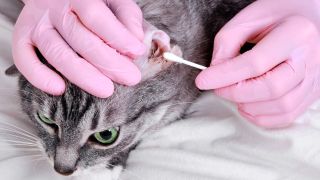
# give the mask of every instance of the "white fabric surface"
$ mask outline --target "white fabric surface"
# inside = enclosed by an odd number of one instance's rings
[[[269,131],[260,130],[241,119],[233,106],[215,97],[211,93],[203,96],[193,108],[194,113],[192,118],[179,121],[167,127],[144,140],[140,146],[132,152],[128,162],[128,166],[120,179],[126,180],[228,180],[320,180],[320,103],[314,105],[299,119],[297,124],[290,129]],[[19,108],[19,103],[16,88],[16,79],[4,76],[4,70],[12,64],[10,46],[12,26],[1,19],[0,24],[0,102],[0,180],[59,180],[76,179],[71,177],[63,177],[55,173],[51,165],[45,161],[37,161],[37,157],[34,152],[27,148],[15,148],[9,140],[28,142],[20,137],[14,137],[20,132],[26,131],[33,133],[32,128],[29,124]],[[84,179],[108,180],[105,178],[89,176]],[[16,129],[15,135],[7,132]]]

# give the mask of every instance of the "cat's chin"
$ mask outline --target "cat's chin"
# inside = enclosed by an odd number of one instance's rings
[[[103,166],[96,166],[85,169],[80,169],[75,172],[71,175],[72,179],[73,180],[87,180],[91,179],[100,180],[118,180],[123,169],[123,167],[121,166],[116,166],[111,169],[106,168],[105,165]]]

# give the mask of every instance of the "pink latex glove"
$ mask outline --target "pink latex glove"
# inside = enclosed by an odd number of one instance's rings
[[[102,98],[110,96],[113,92],[113,81],[127,85],[133,85],[139,82],[141,78],[140,70],[133,63],[131,59],[144,54],[145,48],[142,42],[144,36],[142,26],[142,13],[138,6],[131,0],[32,0],[25,0],[25,5],[17,21],[14,33],[13,48],[13,55],[16,66],[23,75],[35,86],[45,91],[54,95],[58,95],[63,93],[65,89],[65,82],[60,76],[41,63],[35,53],[35,47],[37,47],[49,63],[69,80],[86,91]]]
[[[245,117],[254,123],[261,126],[269,128],[275,128],[288,126],[314,102],[320,97],[320,37],[319,33],[320,23],[320,1],[312,0],[305,1],[297,0],[258,0],[246,8],[223,27],[216,37],[213,57],[212,66],[200,73],[196,80],[196,84],[200,89],[207,90],[214,89],[216,94],[233,102],[237,103],[239,112]],[[245,42],[257,43],[253,49],[242,54],[239,54],[239,50]]]

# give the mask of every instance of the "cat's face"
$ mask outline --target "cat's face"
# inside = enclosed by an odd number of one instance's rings
[[[173,84],[169,85],[164,82],[159,82],[157,77],[150,81],[146,81],[135,87],[126,87],[117,85],[114,95],[109,98],[104,99],[100,99],[88,94],[71,84],[68,84],[67,91],[61,96],[53,97],[35,88],[21,76],[20,81],[21,99],[24,112],[26,112],[38,131],[41,147],[52,163],[56,171],[64,175],[69,175],[76,171],[81,171],[92,168],[105,168],[114,169],[114,167],[125,165],[129,153],[135,146],[141,138],[146,132],[156,129],[173,120],[177,119],[189,104],[174,105],[180,102],[177,92],[172,90]]]
[[[129,152],[135,147],[142,137],[155,130],[179,118],[190,104],[190,103],[199,93],[194,85],[194,81],[189,79],[195,76],[195,73],[185,66],[171,64],[163,60],[161,52],[164,44],[149,44],[150,50],[146,56],[141,59],[136,60],[138,65],[142,71],[143,77],[143,81],[134,87],[127,87],[120,85],[115,85],[115,92],[111,97],[104,99],[97,98],[83,91],[71,83],[67,82],[67,88],[65,92],[62,96],[55,96],[49,95],[32,86],[22,75],[20,78],[20,91],[22,106],[23,109],[37,129],[41,148],[52,163],[57,172],[64,175],[69,175],[75,172],[81,172],[89,169],[106,168],[112,171],[118,172],[120,166],[124,166],[126,162]],[[160,31],[153,31],[158,39],[155,42],[150,36],[149,41],[159,43],[162,37]],[[179,48],[175,47],[170,50],[175,53],[180,53]],[[165,42],[169,43],[166,36]]]

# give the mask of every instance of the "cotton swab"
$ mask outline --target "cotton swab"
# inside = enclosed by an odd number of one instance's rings
[[[163,57],[169,61],[183,64],[199,69],[203,70],[207,68],[207,67],[194,63],[190,61],[188,61],[174,54],[169,52],[165,52],[163,55]]]

